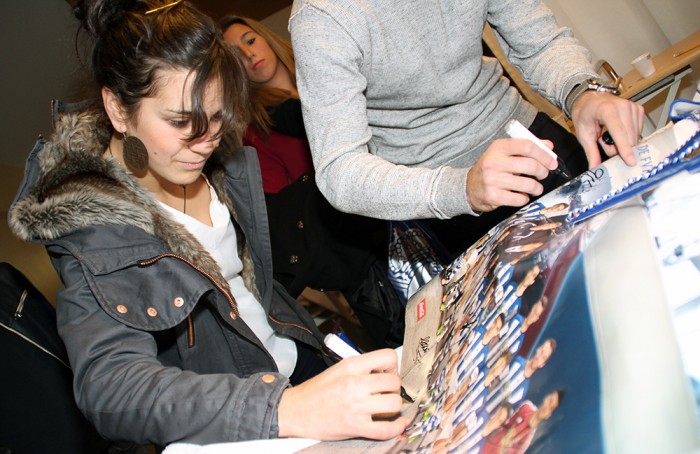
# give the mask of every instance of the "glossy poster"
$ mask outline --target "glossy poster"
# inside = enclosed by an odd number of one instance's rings
[[[407,310],[407,335],[403,350],[402,373],[405,387],[418,398],[407,412],[414,418],[406,433],[392,444],[388,451],[502,453],[541,452],[600,452],[625,450],[625,439],[635,431],[609,422],[627,410],[615,394],[625,392],[612,384],[625,374],[624,357],[617,366],[605,358],[607,348],[618,353],[621,347],[601,330],[599,317],[612,317],[597,309],[588,291],[599,291],[600,282],[593,282],[586,255],[597,234],[606,229],[606,223],[630,222],[614,218],[615,209],[576,223],[566,221],[569,213],[592,202],[636,175],[655,166],[697,131],[697,122],[663,129],[636,148],[639,166],[626,169],[616,157],[528,206],[496,227],[411,298]],[[669,207],[674,194],[654,197],[658,185],[639,195],[631,204],[648,214],[646,225],[631,224],[634,229],[643,232],[642,239],[655,237],[662,250],[645,253],[650,262],[663,267],[679,261],[697,282],[700,259],[700,236],[695,228],[678,234],[680,220],[673,222],[663,208]],[[673,303],[674,345],[679,345],[687,377],[681,378],[700,401],[700,370],[699,353],[700,283]],[[675,184],[690,191],[674,198],[698,200],[698,180],[693,184]],[[688,423],[685,446],[694,446],[693,430],[700,436],[696,418]],[[682,210],[698,217],[695,226],[700,225],[700,204],[695,206],[699,211]],[[623,253],[608,247],[596,255]],[[680,245],[686,256],[681,260],[676,256]],[[618,323],[634,323],[632,314]],[[633,258],[637,248],[623,252]],[[629,281],[636,286],[640,278],[632,276]],[[662,240],[656,233],[665,229]]]

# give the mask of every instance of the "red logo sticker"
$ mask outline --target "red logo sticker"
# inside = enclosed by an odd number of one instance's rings
[[[427,311],[426,304],[426,300],[422,299],[420,303],[417,306],[417,320],[419,321],[425,316]]]

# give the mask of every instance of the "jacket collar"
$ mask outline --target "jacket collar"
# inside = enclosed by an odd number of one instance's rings
[[[24,181],[9,214],[9,224],[13,233],[22,240],[31,242],[50,243],[86,227],[105,225],[131,225],[159,238],[173,253],[197,265],[227,289],[227,284],[214,260],[189,233],[172,220],[153,195],[136,181],[131,174],[114,160],[102,158],[109,136],[104,114],[94,109],[59,114],[51,141],[38,145],[29,157]],[[215,174],[210,181],[231,211],[231,202],[220,185],[224,179],[218,176],[224,169],[207,169]]]

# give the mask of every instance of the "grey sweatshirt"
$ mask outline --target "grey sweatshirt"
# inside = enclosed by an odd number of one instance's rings
[[[467,172],[495,139],[505,137],[504,126],[512,117],[529,127],[537,112],[508,82],[497,59],[483,57],[481,38],[485,22],[492,23],[509,60],[522,72],[526,81],[559,107],[576,84],[596,75],[587,50],[578,44],[568,29],[558,27],[552,14],[539,0],[294,0],[290,28],[297,66],[297,82],[319,188],[332,204],[340,210],[385,219],[448,218],[465,213],[474,214],[466,197]]]

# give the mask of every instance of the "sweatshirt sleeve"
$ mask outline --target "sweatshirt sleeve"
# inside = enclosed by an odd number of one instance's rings
[[[328,15],[309,6],[304,6],[291,16],[290,27],[297,69],[297,84],[302,104],[304,120],[315,167],[318,187],[331,204],[342,211],[383,219],[450,218],[463,213],[474,214],[467,200],[466,187],[468,168],[439,167],[434,169],[397,165],[369,152],[368,144],[372,137],[367,115],[367,106],[364,92],[368,83],[362,72],[363,52],[356,39]]]
[[[272,438],[278,435],[277,409],[282,393],[288,384],[287,378],[277,373],[261,373],[242,378],[232,374],[199,374],[163,364],[157,359],[158,349],[155,338],[150,334],[127,326],[113,319],[100,307],[86,281],[78,261],[69,254],[54,257],[54,264],[61,272],[63,286],[57,297],[57,311],[59,332],[66,346],[73,371],[74,394],[79,408],[104,437],[114,440],[126,440],[163,446],[176,441],[185,441],[198,444]]]
[[[574,87],[589,78],[596,78],[597,74],[591,62],[590,52],[575,39],[570,28],[559,26],[551,10],[544,5],[541,0],[490,0],[487,21],[491,24],[508,60],[522,72],[525,81],[552,103],[563,109],[567,97]]]

